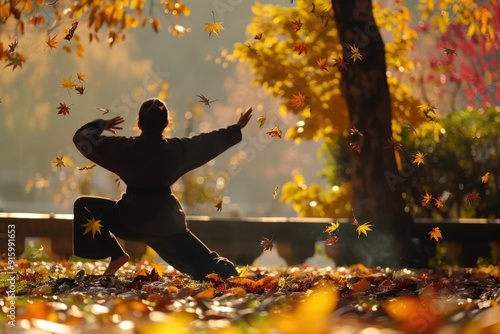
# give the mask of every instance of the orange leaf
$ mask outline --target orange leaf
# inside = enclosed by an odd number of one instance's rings
[[[87,76],[86,74],[82,72],[78,72],[77,75],[77,79],[81,82],[85,82],[85,77]]]
[[[59,41],[56,40],[57,35],[53,36],[51,39],[50,34],[47,39],[46,44],[47,44],[49,48],[53,49],[56,48],[56,45]]]
[[[215,289],[213,288],[207,288],[207,289],[202,291],[198,293],[193,297],[196,299],[211,299],[215,297]]]
[[[301,94],[299,91],[298,95],[293,95],[293,99],[290,99],[289,102],[293,107],[300,108],[304,106],[305,104],[306,96]]]
[[[428,234],[430,237],[430,239],[436,239],[434,240],[439,241],[439,239],[442,239],[442,234],[440,229],[438,228],[440,227],[434,227]]]
[[[329,70],[327,69],[328,65],[328,59],[326,58],[319,58],[317,61],[318,66],[319,68],[328,72]]]
[[[411,163],[415,164],[416,163],[418,167],[420,164],[424,164],[424,158],[426,155],[427,154],[418,151],[417,153],[413,155],[414,161]]]
[[[303,52],[306,56],[307,55],[308,49],[304,42],[299,42],[295,44],[293,51],[298,51],[298,53],[300,56]]]
[[[266,133],[272,137],[277,137],[281,138],[282,137],[282,133],[281,129],[278,128],[280,127],[273,127]]]
[[[483,183],[487,183],[489,179],[490,173],[491,172],[486,172],[481,178],[481,182]]]
[[[296,31],[296,32],[300,30],[302,26],[302,22],[301,22],[300,18],[296,21],[292,21],[290,25],[290,28]]]
[[[434,197],[430,194],[428,194],[427,191],[425,195],[422,195],[423,199],[422,198],[421,205],[423,206],[427,205],[433,198]]]

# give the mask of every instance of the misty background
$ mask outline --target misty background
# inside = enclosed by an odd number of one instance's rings
[[[269,137],[266,133],[272,126],[279,126],[284,132],[298,120],[291,116],[281,116],[278,112],[280,101],[269,97],[262,88],[251,85],[252,75],[242,64],[227,62],[223,56],[232,52],[234,42],[251,42],[254,36],[245,36],[245,29],[251,18],[251,1],[183,1],[191,10],[190,16],[175,19],[172,15],[163,13],[164,7],[159,4],[152,11],[161,21],[160,33],[155,33],[150,26],[126,31],[126,39],[109,47],[106,41],[106,30],[99,32],[100,42],[88,43],[88,31],[83,19],[77,30],[85,49],[82,60],[73,52],[69,54],[62,49],[65,44],[73,48],[76,41],[65,41],[63,31],[74,21],[66,17],[50,33],[51,38],[57,33],[57,49],[50,49],[46,43],[50,19],[41,27],[27,26],[25,35],[18,34],[10,21],[1,28],[0,39],[6,47],[17,36],[19,42],[18,51],[28,58],[21,68],[1,68],[0,75],[0,210],[10,212],[71,213],[73,200],[83,193],[118,199],[125,188],[112,173],[100,167],[81,171],[76,169],[91,163],[78,153],[72,142],[73,133],[85,123],[98,118],[111,118],[113,113],[125,117],[124,129],[117,134],[129,136],[139,134],[135,127],[138,108],[144,99],[159,95],[168,105],[173,123],[169,136],[186,136],[234,124],[243,110],[254,107],[254,116],[243,132],[243,141],[195,172],[194,182],[210,182],[218,196],[224,199],[223,212],[217,212],[210,197],[206,203],[184,207],[189,215],[296,216],[292,207],[279,201],[281,186],[300,172],[308,182],[323,182],[317,175],[324,162],[316,155],[320,143],[306,142],[296,145],[290,140]],[[62,80],[72,76],[79,85],[76,74],[80,72],[86,73],[83,96],[61,87]],[[206,22],[213,22],[212,10],[216,21],[221,21],[224,27],[219,36],[203,31]],[[191,30],[182,37],[174,36],[167,31],[170,24],[179,24]],[[57,114],[61,102],[71,107],[69,115]],[[209,107],[199,102],[199,94],[216,101]],[[274,0],[265,3],[295,6],[287,0]],[[64,157],[65,167],[55,167],[56,157]],[[268,120],[262,129],[257,122],[258,116],[265,116]],[[174,190],[186,190],[186,183],[174,185]],[[105,115],[98,108],[109,108],[109,114]],[[277,186],[279,190],[275,200],[272,193]],[[230,167],[237,172],[228,174]]]

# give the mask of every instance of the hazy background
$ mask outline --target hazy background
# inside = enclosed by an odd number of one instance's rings
[[[218,184],[217,192],[225,200],[222,212],[217,212],[211,203],[185,208],[188,214],[214,215],[277,216],[295,216],[292,208],[273,198],[273,190],[292,178],[295,173],[302,173],[308,182],[322,182],[315,174],[323,166],[317,155],[318,143],[303,143],[295,146],[290,140],[269,137],[265,133],[272,125],[279,125],[283,132],[297,121],[292,117],[283,117],[278,114],[279,101],[269,98],[263,89],[250,84],[252,77],[241,65],[226,63],[220,53],[231,52],[235,42],[251,41],[254,36],[245,36],[245,28],[250,19],[252,1],[184,1],[191,9],[191,15],[177,20],[170,15],[163,14],[160,4],[153,11],[156,16],[161,17],[161,31],[155,34],[150,26],[128,31],[126,40],[109,47],[105,41],[105,30],[100,33],[101,42],[86,43],[88,33],[83,20],[76,31],[85,41],[85,51],[83,60],[61,50],[64,45],[74,46],[76,42],[63,40],[63,30],[74,21],[66,18],[51,32],[51,36],[57,33],[59,42],[57,49],[51,50],[46,45],[48,22],[45,27],[28,27],[25,35],[18,35],[10,23],[1,26],[0,39],[7,46],[16,35],[19,41],[18,50],[28,58],[24,66],[13,71],[10,67],[0,69],[0,197],[0,210],[15,212],[43,212],[70,213],[73,200],[83,192],[118,198],[124,186],[116,187],[114,174],[99,167],[86,171],[79,171],[74,167],[89,164],[75,149],[71,139],[75,131],[83,124],[94,119],[113,115],[104,115],[95,107],[103,107],[125,118],[126,122],[120,135],[135,135],[136,112],[143,99],[157,95],[160,82],[165,79],[169,85],[167,101],[173,120],[172,136],[183,136],[210,130],[235,123],[241,111],[250,106],[256,110],[250,124],[243,131],[243,141],[197,172],[199,176],[216,175],[205,178]],[[61,80],[72,75],[75,80],[77,71],[86,73],[85,94],[80,96],[76,91],[61,88]],[[206,22],[212,22],[212,9],[217,21],[222,21],[224,28],[219,37],[203,31]],[[192,30],[181,38],[173,36],[166,30],[172,22],[188,27]],[[228,178],[222,184],[216,180],[232,164],[238,164],[238,172]],[[65,116],[56,114],[60,102],[70,106],[70,114]],[[215,101],[210,108],[198,102],[200,93]],[[55,158],[65,156],[68,166],[60,169],[55,168]],[[261,130],[257,123],[257,116],[266,116],[268,121]],[[294,6],[287,0],[265,2],[289,6]]]

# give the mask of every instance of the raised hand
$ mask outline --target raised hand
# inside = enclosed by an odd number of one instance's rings
[[[117,126],[120,124],[124,122],[124,121],[123,117],[119,116],[118,116],[106,121],[105,122],[105,128],[104,130],[108,131],[114,134],[116,134],[116,130],[120,130],[124,128]]]
[[[237,123],[240,128],[241,129],[245,127],[251,118],[253,109],[252,108],[248,108],[245,112],[246,113],[242,113]]]

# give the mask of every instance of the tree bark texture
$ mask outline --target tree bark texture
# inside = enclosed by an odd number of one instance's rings
[[[364,136],[352,136],[352,141],[359,143],[361,149],[359,153],[351,152],[350,174],[353,190],[352,206],[357,219],[361,225],[369,220],[373,226],[367,237],[362,234],[356,241],[352,239],[344,257],[345,262],[360,262],[370,266],[378,265],[387,266],[417,266],[420,256],[415,253],[415,244],[411,238],[412,217],[405,210],[405,203],[402,196],[402,183],[405,179],[399,174],[395,158],[395,152],[388,140],[392,138],[391,121],[391,102],[386,72],[387,68],[385,58],[384,43],[374,19],[371,0],[332,0],[333,13],[344,52],[343,59],[349,62],[346,69],[342,70],[342,91],[348,106],[351,125],[357,128]],[[358,47],[363,60],[351,61],[350,45]]]

